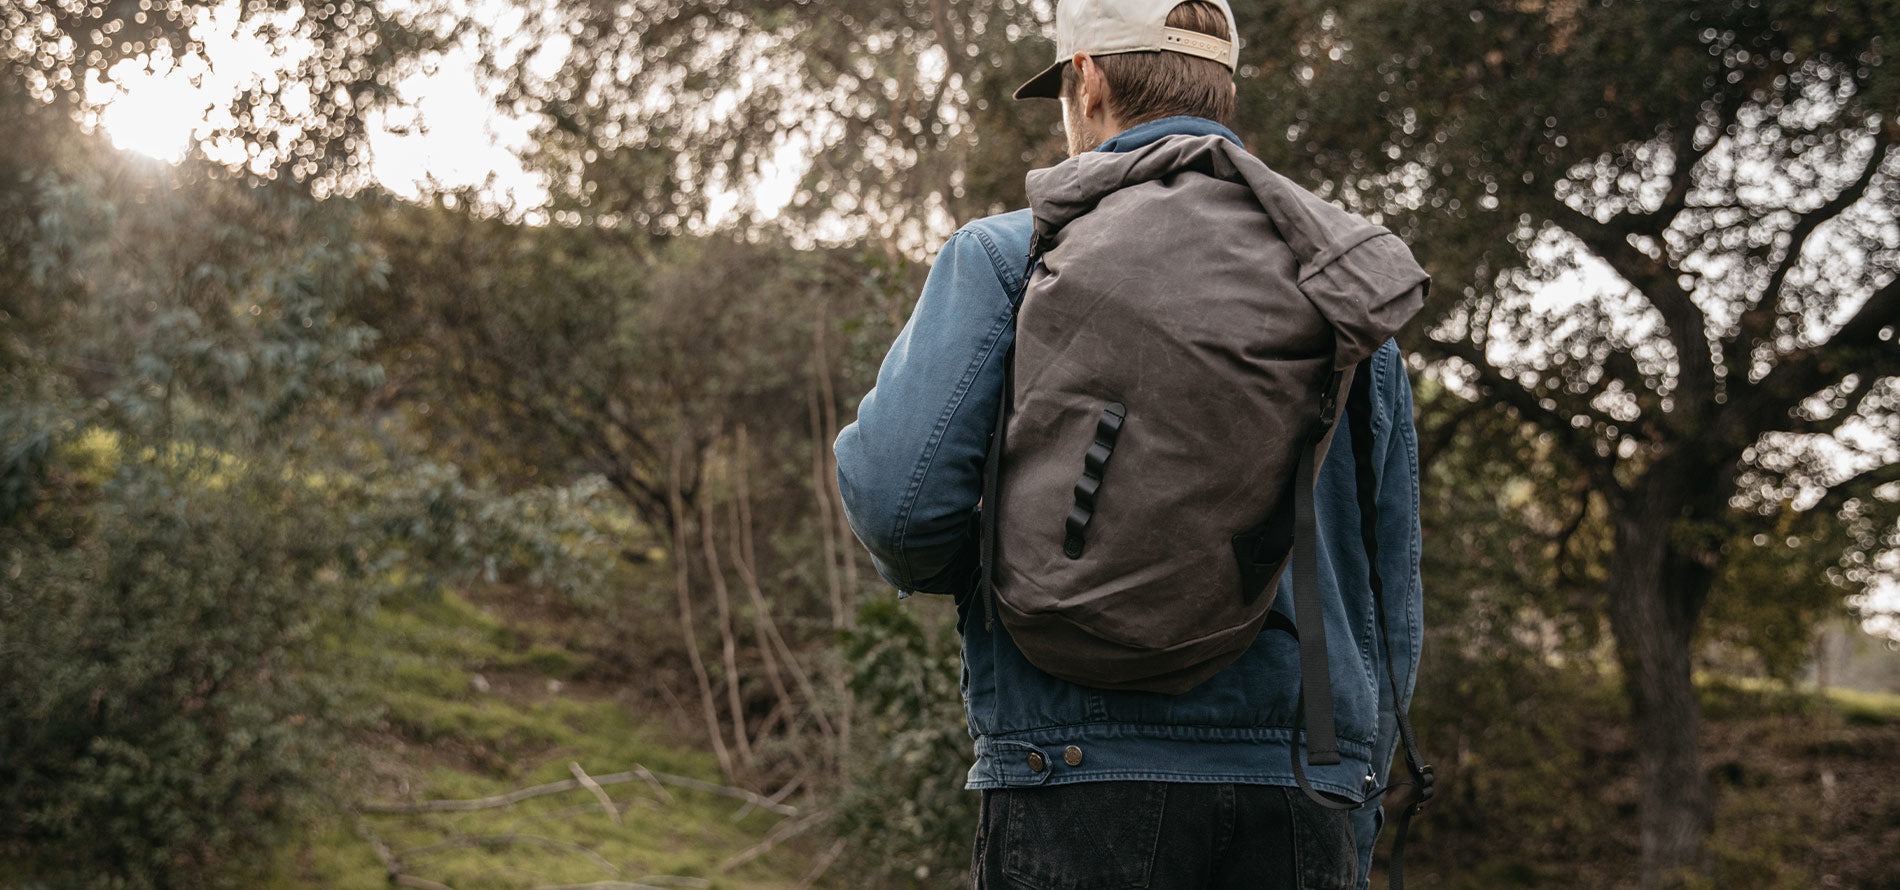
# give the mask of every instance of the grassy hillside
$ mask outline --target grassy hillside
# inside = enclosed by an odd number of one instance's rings
[[[346,643],[381,720],[358,740],[365,776],[359,817],[328,820],[318,833],[281,849],[261,885],[277,890],[389,887],[392,867],[406,886],[490,890],[579,885],[756,890],[804,886],[836,852],[811,838],[823,815],[784,803],[743,800],[739,789],[692,787],[722,783],[713,757],[662,738],[665,722],[637,712],[632,698],[613,685],[589,680],[587,660],[543,639],[550,629],[519,617],[505,622],[491,609],[449,592],[436,601],[385,609],[372,618],[369,630]],[[379,812],[432,801],[468,801],[561,781],[578,786],[500,806],[449,812]],[[590,777],[644,770],[650,776],[600,787],[598,795],[576,782],[576,768]]]

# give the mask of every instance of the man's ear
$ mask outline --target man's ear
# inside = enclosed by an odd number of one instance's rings
[[[1105,107],[1107,87],[1104,74],[1100,68],[1087,53],[1077,52],[1070,62],[1077,72],[1077,108],[1083,117],[1090,117]]]

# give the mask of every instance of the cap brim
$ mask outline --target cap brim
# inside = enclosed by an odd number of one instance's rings
[[[1018,88],[1013,97],[1018,100],[1039,98],[1056,99],[1060,97],[1062,67],[1068,60],[1060,60],[1050,66]]]

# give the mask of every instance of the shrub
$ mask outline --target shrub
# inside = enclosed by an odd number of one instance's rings
[[[296,496],[284,475],[178,453],[120,465],[102,486],[68,486],[65,503],[44,502],[25,521],[8,525],[0,561],[0,785],[0,858],[56,886],[147,888],[218,886],[234,860],[265,845],[311,795],[314,778],[337,767],[333,743],[341,716],[338,691],[326,678],[315,630],[345,608],[339,526],[316,499]]]

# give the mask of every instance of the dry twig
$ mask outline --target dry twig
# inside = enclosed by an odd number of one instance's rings
[[[588,775],[577,762],[570,762],[569,767],[576,780],[593,794],[607,814],[611,821],[617,826],[623,823],[617,807],[598,782]]]
[[[392,885],[411,888],[415,890],[454,890],[446,885],[402,872],[400,860],[359,815],[354,819],[354,826],[358,835],[365,840],[384,867],[387,879]]]
[[[674,798],[661,783],[656,776],[641,765],[635,764],[631,772],[646,782],[660,799],[668,803],[673,802]]]
[[[819,811],[800,819],[782,822],[777,825],[759,842],[728,859],[718,867],[719,873],[727,873],[756,859],[773,849],[784,841],[824,822],[826,813]]]
[[[461,835],[439,843],[404,851],[401,856],[422,856],[464,847],[522,843],[534,844],[550,848],[579,854],[588,858],[610,874],[619,874],[623,871],[591,848],[580,844],[536,835],[516,834],[499,835]]]
[[[840,857],[846,848],[846,839],[839,838],[831,845],[802,879],[797,886],[799,890],[809,890],[829,869]]]
[[[425,801],[409,803],[369,803],[358,805],[357,810],[365,813],[400,814],[471,811],[506,806],[536,797],[565,792],[584,787],[578,780],[571,779],[521,789],[503,794],[474,799]],[[604,786],[638,780],[704,791],[749,802],[758,807],[785,816],[797,816],[797,806],[782,803],[745,789],[722,785],[693,778],[652,772],[636,764],[633,769],[625,772],[593,776],[594,783]]]

